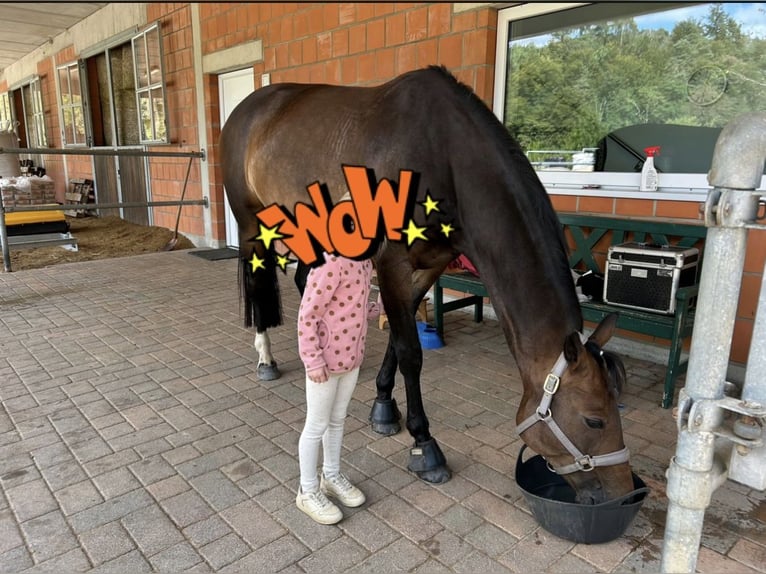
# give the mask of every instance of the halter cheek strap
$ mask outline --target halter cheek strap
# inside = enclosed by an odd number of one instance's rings
[[[563,352],[559,356],[551,371],[546,377],[543,387],[543,395],[539,405],[534,413],[517,426],[517,431],[519,435],[538,422],[544,422],[574,459],[574,463],[553,469],[558,474],[567,474],[579,471],[589,471],[598,466],[609,466],[623,463],[629,461],[629,451],[627,447],[609,454],[592,456],[584,454],[572,443],[553,419],[550,409],[551,402],[559,387],[561,377],[567,368],[568,364]],[[587,337],[580,332],[580,337],[583,344],[587,341]]]

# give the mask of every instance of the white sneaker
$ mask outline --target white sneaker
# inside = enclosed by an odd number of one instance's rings
[[[298,508],[318,523],[328,525],[338,523],[343,517],[341,510],[336,505],[331,502],[321,490],[316,492],[304,493],[299,489],[296,499],[296,504]]]
[[[327,477],[322,473],[320,485],[320,490],[327,495],[336,499],[345,506],[353,508],[358,507],[365,503],[366,498],[363,492],[349,482],[347,477],[341,473],[331,477]]]

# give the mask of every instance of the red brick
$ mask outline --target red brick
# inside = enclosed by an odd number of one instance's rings
[[[283,68],[288,67],[289,63],[288,44],[283,42],[276,47],[276,68]]]
[[[766,231],[760,230],[751,230],[747,231],[747,249],[745,258],[744,269],[747,272],[755,273],[759,274],[763,272],[766,259]]]
[[[577,196],[561,195],[549,195],[556,212],[576,212],[577,208]]]
[[[349,50],[349,36],[347,28],[342,30],[334,31],[332,33],[332,56],[335,57],[344,56],[348,54]]]
[[[325,82],[332,84],[342,84],[342,78],[341,63],[340,59],[333,59],[328,61],[327,60],[325,67],[326,72]]]
[[[438,39],[438,63],[445,66],[449,69],[459,68],[462,64],[462,35],[458,34],[449,35]]]
[[[376,79],[383,80],[389,80],[395,76],[395,50],[392,48],[386,48],[375,53],[375,58],[376,62],[375,73]]]
[[[317,35],[317,61],[324,61],[328,59],[332,56],[332,33],[327,32]]]
[[[487,30],[474,30],[465,33],[463,39],[463,56],[462,65],[466,66],[489,63],[487,57],[487,53],[489,48],[487,34]],[[494,51],[494,42],[491,49]]]
[[[325,4],[323,7],[323,24],[325,30],[331,30],[339,26],[339,5],[334,3],[330,4]]]
[[[405,40],[409,42],[425,39],[428,35],[428,10],[427,6],[422,8],[410,11],[405,14]]]
[[[280,36],[282,41],[289,41],[294,38],[293,25],[293,18],[290,16],[283,18],[280,23]]]
[[[341,26],[349,24],[355,21],[356,13],[356,8],[354,3],[341,3],[339,6],[339,23]]]
[[[581,212],[592,213],[600,213],[613,214],[614,210],[614,198],[598,197],[581,197],[579,203],[579,209]]]
[[[467,31],[476,29],[476,11],[469,11],[453,15],[452,20],[452,31],[455,32]]]
[[[311,83],[326,83],[326,71],[324,63],[317,63],[312,65],[309,70],[310,78]]]
[[[428,37],[440,36],[450,32],[452,3],[437,3],[428,7]]]
[[[293,18],[293,34],[295,39],[302,38],[309,35],[309,17],[308,12],[304,11],[295,14]]]
[[[364,53],[359,56],[357,65],[358,81],[361,82],[370,82],[375,79],[375,53]]]
[[[316,61],[317,57],[317,40],[315,36],[310,36],[312,37],[307,38],[302,41],[302,59],[304,63],[312,63]]]
[[[416,43],[417,55],[417,65],[422,68],[427,66],[437,64],[438,60],[438,40],[436,38]]]
[[[374,3],[374,14],[376,17],[388,14],[394,12],[394,7],[395,7],[394,3],[389,2],[387,3]]]
[[[701,216],[700,207],[704,204],[693,202],[671,201],[657,201],[656,209],[655,213],[657,217],[675,218],[684,219],[693,219],[700,220]]]
[[[410,44],[406,44],[396,48],[395,51],[396,75],[419,68],[418,67],[417,58],[417,46]]]
[[[367,45],[366,49],[369,51],[375,50],[385,46],[385,20],[377,20],[367,23],[366,28]]]
[[[349,34],[349,53],[352,54],[363,52],[366,47],[366,24],[360,24],[350,28],[348,32]]]
[[[363,2],[361,3],[356,3],[356,21],[359,22],[373,18],[375,15],[375,5],[372,3]]]
[[[319,6],[313,8],[309,10],[307,14],[308,22],[308,32],[310,35],[314,35],[324,30],[323,15],[323,6]]]
[[[342,84],[347,85],[352,85],[357,83],[357,57],[349,57],[341,59],[341,74]]]
[[[302,63],[302,41],[294,41],[289,43],[288,48],[288,60],[290,66],[296,66]]]
[[[615,214],[620,215],[652,217],[654,210],[654,203],[652,200],[636,199],[627,199],[617,198],[615,202]]]
[[[405,39],[405,18],[404,14],[393,14],[385,18],[386,28],[385,42],[388,47],[403,43]]]

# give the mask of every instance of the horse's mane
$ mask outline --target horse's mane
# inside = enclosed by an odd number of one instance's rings
[[[440,76],[450,87],[466,108],[509,155],[518,159],[514,164],[523,167],[520,176],[530,185],[542,187],[538,177],[519,144],[486,104],[470,87],[460,81],[443,66],[432,65],[426,69]],[[524,199],[529,202],[531,209],[535,212],[537,221],[541,224],[540,231],[547,239],[554,238],[553,247],[558,252],[557,257],[546,258],[547,262],[564,262],[555,268],[560,285],[566,286],[567,292],[572,279],[568,261],[568,250],[562,228],[546,192],[543,188],[542,193],[527,194]],[[571,296],[575,297],[573,288]]]

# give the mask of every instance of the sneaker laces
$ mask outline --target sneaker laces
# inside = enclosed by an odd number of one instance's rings
[[[330,506],[330,502],[328,498],[321,492],[317,491],[318,492],[313,492],[307,493],[311,501],[318,506],[319,510],[323,510]]]
[[[348,491],[353,489],[354,487],[345,475],[340,473],[335,476],[326,479],[332,483],[335,487],[344,492],[348,492]]]

